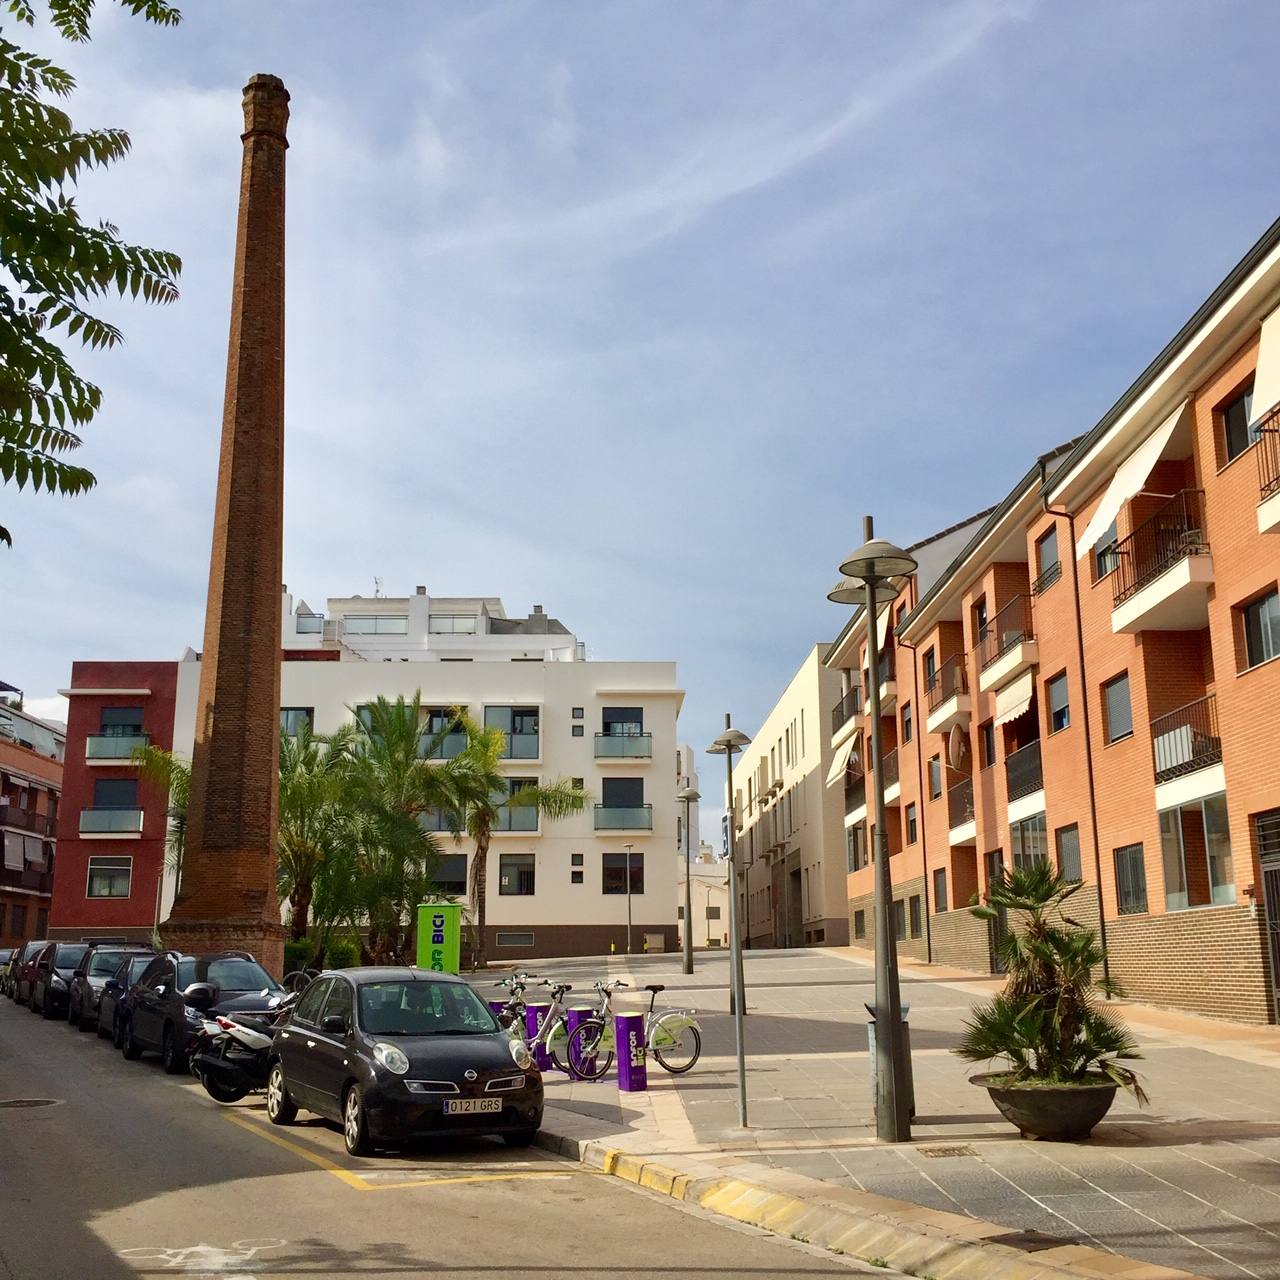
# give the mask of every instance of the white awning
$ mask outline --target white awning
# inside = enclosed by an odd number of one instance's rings
[[[1034,694],[1034,671],[1028,670],[1007,685],[996,692],[996,712],[994,723],[998,726],[1011,721],[1026,713],[1030,707]]]
[[[44,854],[43,843],[39,837],[29,835],[24,838],[25,842],[25,856],[27,862],[39,865],[44,865]]]
[[[1111,525],[1126,502],[1140,492],[1183,415],[1188,410],[1191,402],[1188,398],[1118,467],[1102,500],[1076,544],[1076,558],[1080,559],[1088,554]]]
[[[1259,349],[1253,389],[1251,414],[1254,421],[1261,419],[1280,402],[1280,310],[1272,312],[1262,323]]]
[[[19,871],[23,870],[23,838],[21,834],[7,830],[4,834],[4,866],[5,870]]]
[[[826,786],[832,786],[842,778],[848,766],[850,757],[857,745],[858,733],[853,733],[850,738],[837,749],[830,769],[826,779]]]

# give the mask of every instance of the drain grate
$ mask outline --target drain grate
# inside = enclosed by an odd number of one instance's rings
[[[31,1108],[57,1105],[59,1100],[43,1098],[20,1098],[14,1099],[0,1100],[0,1109],[6,1108],[10,1109]]]
[[[969,1145],[952,1145],[948,1146],[922,1147],[917,1148],[918,1154],[927,1158],[949,1158],[971,1156],[975,1156],[977,1152]]]

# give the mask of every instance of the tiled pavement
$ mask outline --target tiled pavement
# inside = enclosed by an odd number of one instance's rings
[[[1141,1110],[1124,1094],[1088,1144],[1049,1144],[1020,1141],[967,1077],[973,1070],[949,1053],[970,1006],[997,987],[990,979],[903,967],[904,998],[909,1002],[917,1110],[912,1143],[898,1148],[875,1143],[863,1003],[873,996],[868,953],[851,950],[748,953],[746,964],[749,1132],[738,1129],[732,1018],[727,1013],[727,956],[699,955],[694,976],[680,974],[678,956],[614,957],[611,971],[668,985],[659,1002],[697,1007],[704,1034],[704,1058],[686,1078],[651,1070],[647,1095],[620,1095],[613,1085],[548,1081],[549,1102],[651,1137],[655,1149],[779,1167],[837,1184],[1073,1240],[1211,1277],[1280,1280],[1280,1029],[1236,1027],[1125,1005],[1146,1057],[1141,1069],[1152,1106]],[[540,968],[588,986],[601,967],[564,962]]]

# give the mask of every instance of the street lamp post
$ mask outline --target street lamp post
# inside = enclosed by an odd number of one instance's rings
[[[632,951],[632,912],[631,889],[632,854],[633,844],[629,843],[624,845],[626,861],[626,893],[627,921],[626,944],[625,953],[629,956]]]
[[[684,801],[684,835],[686,868],[685,873],[684,906],[683,972],[687,975],[694,974],[693,961],[690,877],[691,863],[690,808],[692,803],[701,799],[700,793],[694,787],[686,787],[677,794],[677,799]]]
[[[739,1122],[742,1129],[747,1127],[747,1106],[743,1018],[745,1003],[742,945],[738,924],[737,893],[737,849],[732,780],[733,756],[750,743],[750,737],[732,727],[730,714],[725,713],[725,732],[718,736],[707,750],[709,754],[723,754],[726,758],[726,809],[728,817],[729,899],[731,962],[731,980],[730,997],[734,1021],[737,1065]]]
[[[905,1048],[901,1031],[901,999],[895,935],[892,918],[892,882],[886,824],[882,732],[880,720],[880,661],[877,606],[897,598],[889,578],[910,575],[917,566],[913,556],[881,539],[875,539],[872,516],[863,517],[865,543],[839,566],[844,579],[827,597],[838,604],[863,604],[867,621],[868,713],[871,729],[871,759],[874,776],[876,836],[874,851],[876,1089],[875,1108],[878,1139],[891,1143],[911,1140]]]

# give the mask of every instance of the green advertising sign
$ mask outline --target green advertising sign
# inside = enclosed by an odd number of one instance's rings
[[[418,910],[417,947],[417,967],[457,975],[460,969],[462,905],[455,903],[421,903]]]

